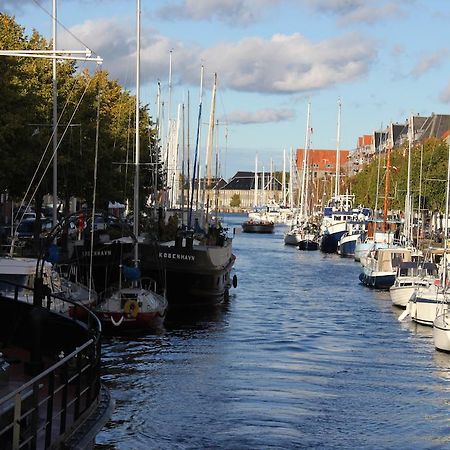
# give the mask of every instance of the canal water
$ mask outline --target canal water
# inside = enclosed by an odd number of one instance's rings
[[[236,233],[233,244],[236,257],[235,272],[238,278],[238,288],[232,291],[228,304],[214,310],[170,318],[161,333],[135,338],[109,338],[103,344],[104,380],[116,401],[116,407],[111,421],[97,437],[96,449],[413,449],[450,448],[450,355],[437,352],[433,347],[432,330],[409,322],[398,323],[399,310],[392,308],[388,293],[369,290],[358,283],[359,265],[352,260],[315,252],[303,252],[283,244],[284,226],[277,226],[273,235]],[[245,216],[231,215],[224,218],[229,226],[238,228]]]

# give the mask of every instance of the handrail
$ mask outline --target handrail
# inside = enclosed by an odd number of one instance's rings
[[[1,417],[5,416],[8,420],[3,422],[0,431],[0,442],[13,449],[24,448],[28,443],[32,443],[34,449],[38,443],[39,449],[45,438],[45,448],[60,444],[77,429],[86,412],[90,410],[99,401],[100,389],[100,379],[98,370],[93,369],[99,365],[100,357],[95,351],[95,340],[91,339],[72,353],[14,391],[1,399],[0,403],[4,405]],[[86,365],[81,366],[81,357],[92,347],[95,356]],[[70,363],[76,361],[75,374],[71,377],[67,377]],[[39,397],[39,392],[48,382],[48,394],[41,399]],[[61,385],[55,389],[55,379],[60,372]],[[74,391],[68,399],[69,387],[73,383],[77,384]],[[59,424],[59,432],[52,431],[52,423]],[[27,406],[23,402],[29,400],[31,404]],[[61,403],[54,400],[60,396]],[[27,424],[22,421],[32,420]]]
[[[67,362],[94,342],[94,339],[90,339],[90,340],[83,344],[82,346],[78,347],[71,353],[47,369],[18,388],[14,391],[0,398],[0,404],[7,401],[12,398],[21,391],[22,391],[30,387],[42,378],[46,376]]]

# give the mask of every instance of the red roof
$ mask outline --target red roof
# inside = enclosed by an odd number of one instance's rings
[[[336,170],[336,150],[314,149],[308,151],[308,166],[320,171],[326,171],[331,172]],[[340,150],[340,164],[341,168],[346,164],[350,152],[347,150]],[[296,156],[296,163],[298,168],[301,169],[303,164],[303,149],[297,149]]]

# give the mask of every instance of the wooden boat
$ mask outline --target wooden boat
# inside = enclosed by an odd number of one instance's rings
[[[275,232],[274,231],[274,223],[269,221],[259,220],[254,220],[250,219],[241,224],[243,225],[242,226],[243,232],[248,233],[266,233],[266,234]]]

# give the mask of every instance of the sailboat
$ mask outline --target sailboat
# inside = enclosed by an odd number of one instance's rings
[[[370,252],[381,248],[387,248],[400,245],[400,233],[401,221],[395,219],[389,216],[388,205],[390,176],[390,152],[393,145],[393,131],[391,131],[391,137],[386,136],[384,144],[386,152],[386,162],[385,185],[383,212],[383,218],[377,218],[378,210],[378,195],[380,182],[381,158],[380,150],[381,146],[382,133],[379,133],[379,139],[377,144],[378,161],[377,188],[375,198],[374,216],[368,219],[365,231],[358,236],[355,246],[354,259],[364,265],[367,257]]]
[[[450,147],[449,145],[447,181],[446,192],[446,204],[444,220],[444,249],[442,273],[442,293],[441,298],[436,310],[436,316],[433,322],[433,338],[436,349],[443,351],[450,352],[450,314],[448,306],[449,301],[448,298],[449,293],[448,290],[448,254],[447,256],[448,236],[449,204],[450,198]]]
[[[341,103],[339,99],[338,104],[337,135],[336,156],[336,168],[334,194],[323,210],[323,216],[320,228],[320,250],[325,253],[336,253],[339,241],[347,231],[347,223],[353,220],[366,221],[370,214],[370,209],[361,207],[354,208],[354,195],[348,193],[344,194],[340,194],[340,132],[341,110]]]
[[[297,242],[297,246],[299,250],[318,250],[319,246],[318,235],[318,225],[311,220],[311,212],[309,206],[310,201],[309,190],[308,161],[308,154],[311,142],[311,134],[310,117],[311,103],[308,104],[306,130],[305,149],[303,154],[302,173],[300,196],[300,202],[298,219],[298,225],[289,233],[295,235]],[[288,237],[288,233],[285,238],[285,242]]]
[[[265,234],[274,232],[274,221],[269,218],[267,209],[258,207],[258,185],[259,181],[258,166],[258,158],[256,154],[255,159],[254,191],[254,210],[248,214],[247,219],[241,224],[243,232],[248,233],[263,233]],[[264,179],[265,177],[263,169],[261,180],[262,191],[264,192]]]
[[[121,266],[119,281],[119,287],[112,287],[101,293],[101,301],[92,309],[102,323],[104,331],[140,331],[159,327],[162,323],[168,304],[166,298],[156,292],[156,283],[152,280],[146,280],[141,278],[138,265],[139,257],[139,243],[137,237],[133,243],[134,251],[134,267]],[[139,153],[140,149],[139,128],[140,113],[139,115],[140,59],[140,0],[137,1],[137,24],[136,75],[135,152],[134,204],[134,221],[133,226],[135,236],[139,236]],[[91,226],[91,246],[93,241],[94,226]],[[95,205],[95,196],[93,204]]]
[[[151,238],[145,239],[139,247],[140,267],[143,275],[156,279],[158,283],[164,287],[170,307],[180,308],[184,307],[188,308],[207,305],[214,305],[222,302],[228,298],[230,287],[237,287],[237,277],[231,274],[235,259],[232,249],[232,239],[220,223],[216,213],[214,220],[211,216],[211,179],[215,100],[215,94],[217,86],[217,77],[215,77],[211,101],[211,107],[206,162],[207,183],[205,196],[206,202],[196,210],[194,203],[194,188],[191,189],[189,203],[187,209],[187,223],[183,222],[177,229],[175,239],[167,241],[160,239],[156,240]],[[201,76],[199,111],[196,142],[192,173],[192,187],[200,185],[199,169],[198,164],[199,140],[202,106],[203,66]],[[161,207],[158,221],[163,227],[165,222],[164,213]]]
[[[308,171],[307,167],[308,153],[310,142],[310,112],[311,104],[308,102],[306,129],[306,137],[305,148],[303,154],[302,172],[301,189],[299,199],[300,205],[294,216],[294,222],[292,225],[290,230],[285,233],[284,238],[284,243],[287,245],[295,245],[302,250],[314,250],[318,249],[317,233],[317,229],[314,228],[314,224],[309,224],[308,205],[309,196],[308,193]],[[293,164],[292,157],[291,155],[291,179],[292,181],[293,172],[292,168]]]

